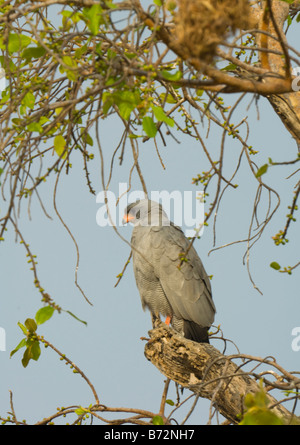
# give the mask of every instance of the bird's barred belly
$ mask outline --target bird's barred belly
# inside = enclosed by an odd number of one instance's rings
[[[164,316],[168,316],[172,317],[173,313],[171,307],[163,290],[158,279],[153,280],[149,280],[140,270],[136,270],[136,279],[139,290],[141,296],[141,300],[143,309],[147,308],[154,314],[160,314]]]

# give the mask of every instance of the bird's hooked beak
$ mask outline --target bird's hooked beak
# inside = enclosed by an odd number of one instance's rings
[[[126,224],[135,219],[134,216],[127,214],[124,215],[122,220],[123,224]]]

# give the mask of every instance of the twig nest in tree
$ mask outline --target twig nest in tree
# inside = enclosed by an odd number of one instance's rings
[[[191,58],[197,57],[208,63],[211,62],[216,53],[217,46],[223,42],[238,29],[251,29],[251,8],[248,0],[177,0],[178,8],[174,15],[175,26],[174,32],[180,44],[184,46],[189,53]]]

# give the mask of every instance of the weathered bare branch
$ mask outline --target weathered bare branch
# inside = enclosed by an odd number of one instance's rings
[[[190,390],[201,397],[209,399],[224,417],[234,423],[238,423],[241,419],[241,415],[243,411],[243,402],[246,394],[254,394],[259,391],[259,386],[256,380],[252,378],[228,357],[224,356],[212,345],[196,343],[185,339],[179,334],[160,322],[158,326],[149,332],[150,338],[145,347],[145,356],[154,365],[168,378]],[[278,405],[275,398],[267,394],[269,404],[274,406],[273,412],[287,423],[292,421],[293,416],[283,405]],[[300,386],[300,380],[295,377],[291,383],[294,388]]]

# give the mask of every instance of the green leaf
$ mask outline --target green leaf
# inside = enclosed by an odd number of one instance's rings
[[[264,409],[254,408],[249,410],[249,411],[244,417],[240,425],[258,425],[262,426],[269,425],[283,425],[283,421],[278,417],[271,411],[267,409]]]
[[[130,115],[134,108],[135,107],[131,107],[133,106],[125,102],[121,103],[118,106],[121,117],[123,117],[124,120],[129,120]]]
[[[66,65],[71,68],[76,68],[77,66],[77,64],[75,60],[69,56],[64,56],[63,55],[62,60],[64,63]]]
[[[26,338],[23,338],[21,341],[10,354],[10,359],[17,351],[26,346]]]
[[[180,71],[175,72],[177,73],[172,73],[166,70],[162,70],[161,73],[163,77],[167,80],[174,81],[179,81],[182,77],[182,72]]]
[[[10,54],[17,52],[25,48],[31,43],[31,39],[25,35],[19,34],[11,34],[9,35],[8,44],[8,50]]]
[[[27,329],[30,333],[34,333],[37,329],[37,325],[34,319],[31,319],[29,318],[25,320],[25,325]]]
[[[261,167],[259,169],[256,174],[257,179],[258,178],[265,174],[268,170],[268,164],[266,164]]]
[[[220,70],[223,71],[234,71],[237,67],[237,65],[232,63],[230,63],[225,67]]]
[[[131,59],[129,60],[136,58],[137,58],[137,54],[135,53],[126,52],[124,55],[127,57],[125,58]]]
[[[173,406],[175,405],[173,400],[169,399],[167,399],[166,402],[168,405]]]
[[[42,133],[43,130],[41,124],[37,122],[32,122],[34,123],[28,124],[26,128],[31,132],[35,132]]]
[[[66,144],[66,142],[63,136],[61,135],[57,135],[54,139],[54,148],[58,156],[64,159],[66,158],[67,154],[65,150]]]
[[[80,58],[86,53],[88,49],[88,45],[87,44],[83,44],[85,45],[81,45],[83,46],[78,48],[75,50],[75,56],[76,58]]]
[[[57,107],[59,108],[55,108],[55,113],[57,117],[61,112],[63,109],[63,107]]]
[[[39,359],[41,352],[39,341],[40,340],[36,340],[32,341],[31,339],[26,340],[27,347],[23,355],[22,362],[23,367],[25,368],[27,367],[30,360],[32,359],[36,361]]]
[[[276,270],[280,270],[281,268],[281,266],[276,262],[272,262],[270,265],[270,267]]]
[[[154,4],[156,4],[158,6],[162,6],[162,0],[153,0]]]
[[[26,48],[22,53],[22,58],[26,59],[27,62],[31,60],[32,58],[36,59],[42,57],[46,52],[45,48],[38,46],[39,47],[34,47]]]
[[[166,102],[172,104],[178,103],[177,102],[171,94],[167,94],[167,98],[165,93],[161,93],[161,95],[160,96],[162,101],[165,101],[165,97],[166,98]]]
[[[75,410],[75,414],[79,416],[85,415],[88,411],[83,408],[79,408]]]
[[[39,124],[42,125],[43,125],[48,122],[51,121],[45,116],[41,116],[40,121],[39,119]]]
[[[76,60],[72,58],[69,56],[63,56],[62,59],[65,65],[66,65],[71,68],[73,70],[69,70],[62,66],[60,67],[60,71],[62,72],[66,72],[66,74],[69,80],[74,81],[76,81],[78,77],[78,73],[75,71],[73,69],[78,67]]]
[[[164,425],[164,424],[163,420],[161,416],[157,415],[158,416],[154,416],[152,420],[153,425]]]
[[[86,325],[87,327],[87,322],[80,319],[71,312],[67,310],[68,311],[64,311],[67,313],[77,320],[78,321]]]
[[[32,357],[31,352],[31,348],[29,347],[27,347],[23,355],[22,361],[21,361],[24,368],[26,368],[29,362]]]
[[[150,138],[155,137],[157,133],[157,129],[152,117],[148,116],[146,116],[143,118],[142,125],[145,132]]]
[[[174,125],[174,120],[167,116],[165,112],[162,107],[154,106],[152,106],[152,109],[155,116],[158,121],[160,121],[164,122],[171,127],[175,126]]]
[[[19,125],[22,123],[22,119],[18,118],[13,118],[12,121],[14,124]]]
[[[73,11],[64,10],[59,13],[64,17],[69,18],[74,22],[72,23],[78,23],[80,20],[80,14],[78,13],[74,13],[74,11]]]
[[[31,109],[35,108],[34,107],[35,101],[35,97],[32,92],[28,92],[24,97],[21,102],[22,104],[23,105]]]
[[[22,330],[23,334],[27,335],[27,330],[25,326],[19,322],[17,323],[21,330]]]
[[[85,143],[91,146],[95,145],[94,144],[94,142],[91,136],[83,129],[82,128],[82,132],[81,137]]]
[[[296,22],[299,23],[300,21],[300,14],[299,12],[296,18]]]
[[[35,316],[36,323],[39,325],[43,324],[44,323],[51,318],[55,310],[52,306],[46,306],[38,310]]]
[[[102,111],[104,112],[102,113],[106,115],[110,109],[114,104],[114,101],[113,96],[109,93],[104,93],[103,96],[103,104]]]
[[[41,352],[40,345],[38,340],[35,340],[31,346],[30,345],[31,351],[31,358],[36,361],[39,359]]]
[[[85,135],[85,141],[88,145],[93,146],[94,144],[94,142],[91,136],[87,133]]]
[[[129,91],[125,90],[117,93],[113,95],[114,100],[117,105],[119,109],[120,114],[123,118],[124,120],[128,120],[132,111],[141,103],[140,94],[138,91]]]
[[[283,425],[282,419],[277,416],[268,406],[269,402],[265,390],[264,390],[262,381],[260,381],[260,390],[255,393],[256,394],[248,393],[245,397],[244,401],[245,407],[245,413],[240,425]]]
[[[102,12],[104,12],[99,4],[96,4],[92,6],[92,7],[83,9],[83,17],[89,29],[93,35],[97,35],[98,33],[100,24],[104,24],[105,22]]]
[[[9,69],[11,73],[14,73],[17,69],[16,65],[13,63],[12,58],[9,58],[8,63]],[[1,66],[6,69],[7,69],[7,58],[3,57],[5,56],[0,56],[0,60]]]
[[[68,18],[72,15],[72,11],[68,10],[64,10],[60,12],[61,15],[65,17],[69,17]]]
[[[64,17],[62,19],[62,23],[64,28],[69,29],[71,25],[71,21],[69,22],[67,21],[71,20],[75,24],[79,22],[82,16],[79,12],[75,13],[73,12],[75,11],[65,10],[64,10],[59,13]]]

